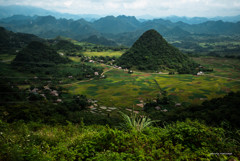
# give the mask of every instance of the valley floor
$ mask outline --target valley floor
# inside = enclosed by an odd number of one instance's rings
[[[106,79],[95,80],[95,79],[84,81],[79,81],[71,84],[63,85],[71,94],[82,94],[86,95],[90,98],[98,100],[101,105],[111,107],[131,107],[140,108],[144,102],[148,99],[154,98],[159,93],[158,84],[163,89],[167,91],[169,96],[174,99],[176,103],[184,103],[199,104],[206,100],[208,100],[225,95],[231,91],[235,92],[240,90],[239,60],[224,59],[225,64],[222,63],[223,59],[221,58],[204,57],[200,58],[194,58],[194,60],[207,66],[214,69],[214,72],[198,76],[186,74],[181,74],[169,75],[166,73],[153,73],[135,72],[130,74],[126,71],[102,64],[101,66],[105,67],[104,75],[106,75]],[[157,80],[158,86],[156,83]]]

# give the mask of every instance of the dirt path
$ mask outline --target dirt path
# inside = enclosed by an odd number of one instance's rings
[[[101,75],[102,75],[114,69],[115,68],[112,68],[108,70],[103,72]]]
[[[88,80],[84,80],[71,83],[62,85],[62,86],[67,87],[69,87],[75,84],[86,82],[92,81],[94,79],[92,78]]]
[[[73,86],[72,85],[80,83],[87,82],[94,80],[94,78],[91,78],[91,79],[79,81],[67,84],[62,85],[65,87]],[[108,70],[103,72],[101,75],[102,75],[114,69],[115,68],[112,68]]]
[[[11,62],[13,60],[9,59],[11,60],[6,60],[0,61],[3,63],[7,62]]]

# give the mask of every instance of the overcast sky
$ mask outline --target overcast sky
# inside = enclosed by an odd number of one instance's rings
[[[136,16],[147,15],[151,15],[155,17],[161,17],[174,15],[192,17],[196,16],[203,17],[228,16],[240,15],[240,0],[0,0],[0,5],[27,5],[39,7],[50,10],[54,10],[59,12],[77,14],[88,14],[111,15],[129,15]]]

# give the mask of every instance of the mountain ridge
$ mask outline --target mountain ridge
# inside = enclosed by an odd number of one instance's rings
[[[2,6],[0,4],[0,18],[5,18],[10,17],[14,15],[19,15],[32,16],[36,15],[43,16],[52,15],[57,18],[62,18],[73,19],[75,20],[83,18],[88,21],[94,21],[104,17],[103,15],[93,14],[79,14],[61,13],[56,11],[52,11],[37,7],[32,6],[14,5]],[[169,20],[173,22],[177,22],[181,21],[185,23],[192,24],[197,24],[202,23],[208,21],[216,21],[221,20],[227,22],[236,22],[240,21],[240,15],[232,16],[221,16],[208,18],[206,17],[193,17],[179,16],[173,15],[175,16],[160,17],[148,15],[149,16],[136,16],[134,17],[138,19],[138,21],[142,20],[141,21],[157,19],[161,18],[162,19]],[[131,16],[129,17],[133,17],[135,16]]]
[[[89,22],[83,19],[76,20],[68,19],[57,19],[52,16],[36,16],[32,17],[22,16],[22,17],[18,15],[0,20],[0,25],[6,28],[15,32],[27,33],[36,35],[43,38],[54,38],[58,36],[62,36],[71,38],[80,41],[88,38],[93,35],[97,36],[95,41],[98,41],[97,38],[102,37],[105,39],[115,41],[116,44],[122,45],[131,46],[134,41],[144,32],[150,29],[154,29],[158,31],[162,35],[172,37],[185,37],[190,36],[196,34],[223,35],[227,35],[240,34],[240,22],[236,23],[219,21],[210,21],[199,24],[195,24],[191,25],[183,22],[178,22],[174,23],[168,20],[158,19],[151,20],[142,22],[138,21],[135,17],[123,16],[113,17],[115,16],[108,16],[100,19],[93,22]],[[125,38],[121,41],[120,37]]]

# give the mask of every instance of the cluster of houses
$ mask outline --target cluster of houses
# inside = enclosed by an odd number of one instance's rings
[[[38,94],[44,98],[45,99],[47,99],[47,96],[45,95],[49,95],[52,96],[56,98],[55,101],[56,103],[60,103],[63,102],[62,99],[59,98],[59,92],[56,90],[52,89],[48,86],[43,86],[43,89],[34,88],[32,89],[33,90],[29,89],[29,93]]]
[[[158,105],[159,106],[154,107],[155,109],[155,110],[163,112],[167,112],[169,111],[165,108]],[[140,103],[135,105],[142,108],[144,108],[144,107],[146,103],[145,104],[143,100],[140,100]],[[175,107],[181,107],[181,103],[175,103]],[[157,100],[153,100],[153,102],[157,102]]]
[[[114,68],[117,69],[118,69],[122,70],[131,74],[133,73],[133,71],[126,68],[124,69],[121,67],[115,65]]]

